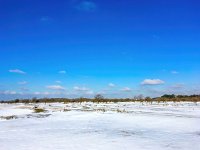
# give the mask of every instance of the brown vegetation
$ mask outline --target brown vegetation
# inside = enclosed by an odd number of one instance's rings
[[[17,119],[17,116],[13,115],[11,116],[0,116],[0,119],[10,120],[15,119]]]
[[[42,113],[46,112],[46,110],[41,108],[35,108],[34,111],[36,113]]]
[[[147,97],[145,98],[142,97],[138,98],[137,97],[131,98],[124,98],[112,99],[104,98],[103,96],[99,95],[95,96],[93,99],[87,98],[77,98],[73,99],[65,98],[44,98],[36,99],[38,98],[28,99],[19,99],[8,101],[0,101],[0,103],[52,103],[56,102],[71,103],[75,103],[90,102],[99,103],[120,102],[149,102],[147,103],[158,102],[158,103],[165,102],[200,102],[200,95],[177,95],[171,94],[173,95],[164,95],[160,97],[154,98]]]

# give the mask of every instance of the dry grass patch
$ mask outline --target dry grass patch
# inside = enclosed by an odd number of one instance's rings
[[[18,117],[14,115],[10,116],[0,116],[0,119],[3,119],[8,120],[17,119]]]
[[[42,108],[35,108],[34,111],[34,113],[44,113],[48,111]]]

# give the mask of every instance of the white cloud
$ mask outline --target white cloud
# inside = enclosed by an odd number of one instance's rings
[[[25,81],[20,81],[22,82],[18,82],[18,84],[23,85],[27,84],[29,82]]]
[[[46,88],[53,90],[65,90],[65,88],[59,85],[51,85],[46,87]]]
[[[146,79],[140,84],[145,85],[158,85],[166,83],[162,80],[158,79]]]
[[[36,95],[40,97],[42,96],[43,98],[43,96],[56,97],[64,96],[65,95],[66,97],[66,92],[62,91],[57,91],[49,92],[45,91],[43,92],[38,92],[30,93],[30,95]]]
[[[61,84],[62,82],[58,80],[54,82],[57,82],[55,83]]]
[[[57,73],[61,74],[66,74],[66,71],[64,70],[62,70]]]
[[[111,83],[109,83],[108,86],[111,87],[115,87],[115,84]]]
[[[89,92],[88,90],[85,94],[89,95],[93,95],[94,93],[94,91],[90,90]]]
[[[97,6],[96,5],[94,2],[86,0],[85,0],[81,2],[76,6],[76,10],[77,9],[81,11],[91,12],[95,11]]]
[[[177,83],[179,84],[175,84],[171,86],[172,88],[176,89],[180,89],[184,88],[184,84],[182,83]]]
[[[25,74],[27,73],[23,71],[18,69],[12,69],[8,71],[11,73],[24,74]]]
[[[51,20],[51,18],[47,16],[44,16],[40,18],[40,21],[45,22],[47,22]]]
[[[34,92],[33,94],[38,95],[42,94],[39,92]]]
[[[132,90],[128,87],[124,87],[126,88],[122,88],[121,91],[126,92],[131,92]]]
[[[172,74],[178,74],[180,72],[175,71],[171,71]]]
[[[102,95],[107,94],[106,91],[100,91],[95,94],[99,94]]]
[[[18,93],[16,91],[12,91],[6,90],[8,91],[3,91],[2,94],[9,95],[14,95]]]
[[[85,87],[81,87],[75,86],[73,89],[77,91],[89,91],[89,89]]]
[[[20,90],[25,92],[29,91],[29,89],[24,87],[23,87],[21,88],[20,89]]]
[[[44,92],[41,94],[47,95],[51,95],[51,93],[49,92]]]

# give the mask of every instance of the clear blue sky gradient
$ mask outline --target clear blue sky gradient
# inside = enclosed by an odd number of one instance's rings
[[[21,98],[35,96],[75,97],[84,96],[89,97],[101,93],[108,97],[131,97],[138,94],[142,94],[152,96],[157,96],[164,93],[187,94],[200,94],[200,4],[197,0],[110,0],[47,0],[0,0],[0,99],[20,97]],[[159,85],[144,85],[140,84],[146,79],[159,79],[165,82]],[[52,89],[47,87],[53,85],[58,85],[66,90]],[[26,74],[14,73],[8,71],[17,69],[26,72]],[[65,70],[67,74],[60,74],[59,71]],[[26,80],[27,84],[20,84],[18,83]],[[112,82],[115,86],[108,86]],[[61,83],[55,82],[56,81],[61,81]]]

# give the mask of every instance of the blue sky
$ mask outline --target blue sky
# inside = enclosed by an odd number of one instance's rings
[[[200,2],[193,0],[132,0],[128,1],[120,0],[58,0],[60,1],[50,0],[46,1],[42,0],[0,0],[0,99],[20,98],[31,97],[92,97],[96,94],[100,93],[106,97],[133,97],[140,94],[147,96],[159,96],[165,93],[169,94],[173,93],[178,94],[200,94]]]

